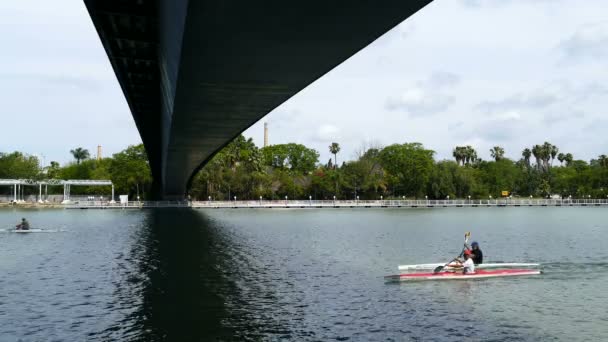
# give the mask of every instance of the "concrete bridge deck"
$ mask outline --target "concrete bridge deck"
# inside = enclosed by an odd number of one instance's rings
[[[157,196],[163,199],[184,199],[192,177],[219,150],[243,131],[274,109],[433,0],[361,0],[303,1],[157,0],[84,0],[87,8],[122,89],[148,154]]]

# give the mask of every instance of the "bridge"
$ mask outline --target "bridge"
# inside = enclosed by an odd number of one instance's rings
[[[375,1],[369,0],[295,1],[167,0],[84,0],[125,96],[148,154],[154,180],[156,196],[167,199],[183,199],[194,175],[219,150],[239,134],[282,103],[432,1],[428,0],[395,0]]]

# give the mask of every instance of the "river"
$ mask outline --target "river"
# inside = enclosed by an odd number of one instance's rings
[[[603,208],[518,208],[359,209],[249,209],[71,210],[0,210],[0,228],[9,228],[25,215],[34,227],[59,230],[55,233],[0,234],[0,341],[97,341],[116,340],[139,341],[307,340],[394,341],[575,341],[608,340],[608,248],[608,212]],[[541,262],[545,273],[539,276],[457,281],[386,284],[382,276],[396,273],[397,264],[447,261],[460,252],[464,231],[471,231],[473,239],[479,241],[486,261]]]

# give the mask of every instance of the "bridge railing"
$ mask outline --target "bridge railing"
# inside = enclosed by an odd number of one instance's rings
[[[436,207],[440,206],[451,207],[478,206],[562,206],[575,205],[579,206],[592,205],[608,205],[608,199],[508,199],[504,199],[473,199],[429,200],[425,199],[415,200],[328,200],[265,200],[229,201],[192,201],[192,207]]]
[[[340,208],[375,207],[397,208],[402,207],[466,207],[491,206],[608,206],[608,199],[504,199],[472,199],[428,200],[424,199],[416,200],[319,200],[251,200],[229,201],[130,201],[125,203],[102,200],[83,200],[73,201],[64,205],[69,208],[155,208],[178,207],[213,208],[313,208],[325,208],[336,207]]]

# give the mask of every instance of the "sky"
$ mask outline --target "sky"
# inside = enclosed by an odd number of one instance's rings
[[[608,104],[608,69],[605,64],[608,56],[608,2],[600,0],[436,0],[267,115],[243,134],[261,146],[263,142],[263,123],[268,122],[270,144],[297,142],[316,149],[323,163],[330,158],[328,147],[334,141],[341,144],[340,160],[353,159],[363,146],[385,146],[395,143],[418,142],[435,151],[437,159],[450,159],[454,145],[472,145],[483,159],[489,159],[491,146],[503,146],[508,158],[519,159],[524,148],[548,141],[578,158],[587,160],[608,152],[608,141],[602,134],[608,130],[608,117],[604,113]],[[81,0],[32,1],[0,1],[0,89],[2,133],[0,152],[18,150],[41,156],[44,160],[71,161],[69,150],[81,146],[94,153],[97,145],[102,145],[106,156],[117,152],[129,145],[141,142],[127,105],[102,46]]]

